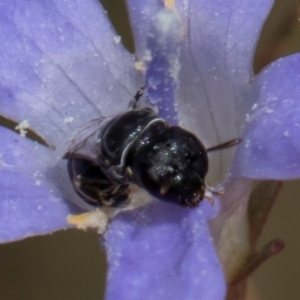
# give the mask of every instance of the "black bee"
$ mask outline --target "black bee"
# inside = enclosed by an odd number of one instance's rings
[[[239,138],[207,150],[194,134],[178,126],[172,126],[158,116],[154,109],[147,107],[141,108],[137,107],[138,102],[143,93],[143,87],[137,93],[130,103],[128,111],[111,118],[94,120],[86,126],[77,131],[64,158],[68,159],[68,170],[70,178],[76,191],[84,201],[97,207],[104,206],[116,207],[126,203],[130,198],[129,184],[135,184],[146,191],[157,199],[174,203],[188,207],[196,207],[204,197],[205,191],[205,183],[204,179],[208,171],[208,161],[207,152],[229,147],[240,142]]]

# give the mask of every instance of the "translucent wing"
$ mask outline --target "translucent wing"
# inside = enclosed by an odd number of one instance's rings
[[[101,132],[105,126],[112,118],[106,118],[102,117],[102,118],[93,119],[88,123],[79,128],[76,129],[64,145],[57,151],[61,154],[60,157],[67,158],[75,158],[84,159],[88,160],[97,164],[98,146],[101,140]]]

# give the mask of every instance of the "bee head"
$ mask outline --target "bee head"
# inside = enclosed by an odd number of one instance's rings
[[[208,160],[205,148],[195,135],[177,126],[171,126],[157,136],[153,142],[142,147],[135,153],[132,166],[131,167],[137,184],[148,191],[152,195],[160,200],[167,201],[190,207],[198,206],[199,202],[203,199],[205,187],[204,178],[208,169]]]

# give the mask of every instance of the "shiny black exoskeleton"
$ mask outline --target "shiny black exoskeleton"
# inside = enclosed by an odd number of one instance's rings
[[[99,166],[90,161],[84,159],[76,158],[69,158],[68,161],[68,169],[69,175],[72,180],[73,185],[76,191],[85,202],[91,205],[96,207],[105,206],[115,207],[127,202],[129,194],[129,184],[122,185],[116,184],[108,179],[99,167]]]
[[[169,126],[164,120],[158,119],[154,112],[148,109],[142,109],[140,110],[132,110],[113,120],[104,130],[101,136],[102,140],[99,146],[99,165],[108,178],[113,182],[117,182],[121,184],[131,183],[136,184],[158,199],[172,202],[187,206],[197,206],[199,202],[203,199],[204,191],[204,178],[208,170],[208,162],[206,150],[199,140],[191,133],[177,126]]]
[[[97,206],[117,206],[125,202],[129,197],[129,183],[135,184],[144,189],[151,195],[160,200],[171,202],[188,207],[196,207],[204,197],[205,189],[204,179],[208,170],[208,163],[207,150],[195,135],[178,126],[171,126],[164,120],[159,118],[157,113],[150,107],[137,108],[137,103],[142,93],[141,89],[131,103],[128,111],[113,118],[94,129],[95,133],[91,132],[87,134],[88,143],[81,141],[77,143],[76,141],[65,157],[69,159],[68,164],[69,174],[76,192],[87,202]],[[236,144],[236,140],[210,149],[210,151],[227,147]],[[86,143],[92,150],[90,156],[85,154]]]

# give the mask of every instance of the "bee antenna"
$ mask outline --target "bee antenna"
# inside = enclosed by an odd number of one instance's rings
[[[213,147],[206,149],[207,152],[213,152],[213,151],[225,149],[236,145],[241,143],[242,141],[242,139],[234,139],[226,142]]]

